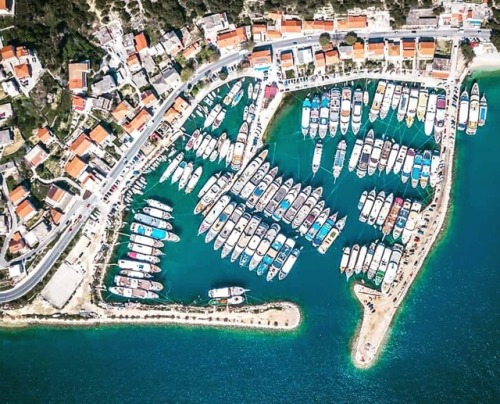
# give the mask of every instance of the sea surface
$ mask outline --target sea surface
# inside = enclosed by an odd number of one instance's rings
[[[498,350],[499,346],[499,229],[498,201],[500,197],[498,151],[500,147],[500,73],[485,72],[477,75],[481,92],[486,91],[489,105],[487,125],[473,138],[458,133],[455,181],[449,222],[445,233],[429,258],[398,314],[379,362],[370,370],[357,370],[351,362],[351,343],[360,321],[361,311],[344,276],[338,270],[342,246],[368,242],[381,237],[380,232],[358,221],[357,201],[362,191],[376,188],[427,202],[431,190],[413,190],[393,175],[371,177],[360,180],[346,169],[354,138],[349,131],[346,167],[335,185],[331,175],[334,151],[341,134],[325,143],[321,170],[313,177],[310,169],[314,143],[300,135],[300,108],[306,93],[293,94],[279,112],[269,131],[268,144],[270,160],[280,167],[280,173],[306,184],[324,187],[323,196],[331,210],[348,216],[346,229],[326,255],[321,256],[303,239],[296,240],[304,249],[288,279],[270,282],[223,259],[196,234],[201,218],[192,214],[200,184],[190,196],[178,193],[169,183],[157,184],[165,165],[148,177],[146,197],[154,197],[174,205],[174,227],[182,242],[165,246],[160,279],[165,285],[161,300],[203,304],[208,288],[236,283],[250,289],[248,300],[252,303],[283,299],[300,303],[304,322],[298,330],[288,333],[262,331],[175,327],[138,327],[124,326],[82,329],[37,328],[0,331],[0,397],[2,402],[136,402],[140,400],[155,402],[384,402],[499,402]],[[366,118],[360,132],[362,136],[373,126],[377,137],[384,135],[415,147],[431,149],[438,147],[423,132],[422,124],[418,122],[410,129],[391,116],[370,126]],[[234,139],[240,124],[246,97],[230,112],[217,134],[225,131]],[[128,225],[124,229],[116,255],[116,260],[126,253]],[[204,181],[211,173],[223,169],[222,165],[204,163]],[[203,119],[196,117],[185,125],[189,134]],[[134,212],[144,205],[142,196],[132,202]],[[118,271],[112,266],[107,281]],[[227,87],[220,89],[220,96],[229,91]],[[368,88],[373,93],[375,83],[369,83]]]

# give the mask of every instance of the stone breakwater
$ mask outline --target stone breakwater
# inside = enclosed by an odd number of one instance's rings
[[[169,305],[155,307],[136,304],[130,304],[124,307],[115,307],[111,306],[99,307],[95,306],[92,311],[87,311],[83,314],[67,314],[56,317],[52,315],[29,314],[4,311],[0,321],[0,327],[17,327],[37,325],[52,326],[99,326],[124,324],[133,325],[186,325],[191,326],[269,329],[285,331],[290,331],[298,328],[301,322],[301,313],[299,308],[296,304],[289,302],[277,302],[268,304],[237,307],[224,307]]]

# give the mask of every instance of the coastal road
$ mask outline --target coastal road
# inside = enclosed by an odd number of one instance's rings
[[[358,36],[364,39],[379,39],[383,38],[388,39],[427,37],[447,39],[475,38],[486,39],[490,39],[490,30],[486,29],[474,30],[466,30],[462,31],[455,29],[444,29],[431,28],[427,29],[374,32],[366,32],[358,33]],[[285,39],[277,41],[258,44],[256,46],[272,45],[274,50],[286,49],[295,46],[303,46],[318,45],[320,34],[314,34],[309,36]],[[343,32],[341,33],[334,33],[330,35],[333,41],[342,41],[345,37],[347,33]]]

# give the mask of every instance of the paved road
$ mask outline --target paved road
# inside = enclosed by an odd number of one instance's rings
[[[419,30],[403,30],[397,31],[375,32],[358,33],[358,36],[365,39],[371,39],[384,38],[388,39],[411,38],[422,37],[445,38],[453,39],[456,38],[473,38],[490,39],[490,30],[486,29],[478,30],[465,30],[463,33],[456,29],[421,29]],[[272,45],[274,50],[277,50],[294,46],[305,46],[318,44],[320,34],[313,35],[296,38],[285,39],[278,41],[265,43],[261,45]],[[330,37],[336,41],[341,41],[346,35],[346,33],[333,33]]]
[[[77,201],[69,213],[73,216],[82,215],[82,219],[69,230],[63,234],[50,252],[46,254],[37,267],[22,281],[13,288],[7,291],[0,292],[0,303],[5,303],[20,298],[34,288],[48,272],[71,241],[103,195],[107,193],[123,171],[128,162],[137,154],[149,137],[160,124],[165,113],[172,104],[177,96],[187,89],[189,85],[193,85],[203,78],[207,72],[218,72],[222,67],[236,64],[247,52],[242,52],[225,56],[211,65],[203,66],[189,82],[183,84],[167,98],[159,108],[145,130],[116,164],[102,185],[100,192],[85,201]],[[490,37],[490,30],[467,30],[463,32],[449,29],[422,29],[417,31],[397,31],[362,33],[358,35],[366,39],[375,38],[385,38],[389,39],[418,37],[431,37],[457,39],[464,37],[475,37],[486,39]],[[294,46],[306,46],[318,43],[319,34],[305,37],[286,39],[266,44],[273,46],[273,51]],[[332,34],[333,40],[343,40],[345,33]],[[50,241],[60,234],[57,233],[51,236]]]

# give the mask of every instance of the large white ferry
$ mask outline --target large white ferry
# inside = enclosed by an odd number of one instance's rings
[[[475,135],[477,130],[479,119],[480,100],[478,83],[474,83],[471,92],[469,113],[468,122],[466,130],[466,135]]]

